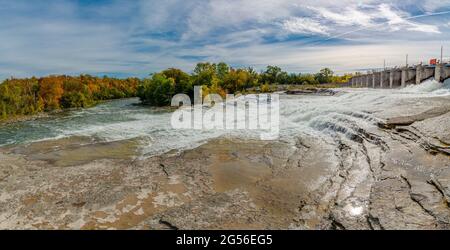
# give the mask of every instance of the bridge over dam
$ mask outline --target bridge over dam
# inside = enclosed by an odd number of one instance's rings
[[[377,88],[402,88],[408,86],[406,85],[419,84],[430,79],[434,79],[439,82],[444,82],[445,80],[450,78],[450,63],[441,63],[434,65],[423,65],[409,66],[401,68],[392,68],[376,72],[377,71],[361,75],[357,75],[351,78],[348,85],[354,87]]]

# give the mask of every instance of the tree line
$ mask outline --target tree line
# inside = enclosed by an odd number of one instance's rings
[[[222,62],[217,64],[216,63],[198,63],[191,75],[179,69],[171,68],[158,73],[153,74],[149,77],[142,80],[142,82],[138,87],[137,94],[143,103],[158,106],[162,106],[169,105],[173,96],[180,93],[186,94],[192,96],[194,86],[202,86],[203,94],[216,93],[224,97],[227,94],[243,93],[250,88],[257,88],[262,92],[268,92],[271,90],[270,85],[311,85],[327,83],[346,83],[352,75],[336,76],[333,71],[328,68],[324,68],[315,74],[302,74],[288,73],[276,66],[267,66],[266,70],[258,73],[252,68],[233,68]]]
[[[258,89],[262,92],[270,92],[270,85],[311,85],[325,83],[343,83],[348,81],[351,75],[336,76],[331,69],[326,68],[315,74],[302,74],[288,73],[276,66],[268,66],[265,71],[258,72],[251,68],[234,68],[222,62],[218,63],[198,63],[192,73],[187,73],[179,69],[170,68],[158,73],[151,74],[148,78],[141,79],[135,78],[119,79],[107,77],[97,77],[89,75],[71,76],[51,76],[39,78],[34,77],[22,79],[11,78],[4,81],[0,85],[0,121],[18,116],[32,115],[37,113],[72,108],[83,108],[92,106],[103,100],[133,97],[139,97],[144,104],[159,106],[169,105],[173,96],[180,93],[187,94],[192,97],[194,86],[202,86],[203,94],[216,93],[222,96],[227,94],[244,93],[249,89]]]
[[[136,96],[136,90],[141,81],[137,78],[119,79],[105,77],[101,78],[88,75],[81,75],[76,77],[63,75],[61,76],[51,76],[39,78],[34,77],[30,78],[20,79],[11,78],[6,80],[0,84],[0,120],[4,120],[10,118],[18,116],[32,115],[37,113],[71,108],[89,107],[94,105],[98,102],[104,100],[132,97]]]

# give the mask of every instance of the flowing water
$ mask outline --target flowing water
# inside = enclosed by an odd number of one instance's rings
[[[395,90],[379,89],[337,89],[335,96],[301,95],[280,95],[280,135],[278,140],[261,142],[259,130],[178,130],[171,127],[172,109],[140,106],[138,98],[110,101],[89,109],[73,110],[51,115],[47,118],[0,126],[0,183],[0,228],[121,228],[188,228],[205,229],[205,224],[214,229],[248,228],[252,220],[255,228],[346,229],[450,229],[450,216],[448,202],[450,198],[450,108],[448,104],[450,95],[450,82],[441,84],[431,80],[422,84]],[[422,117],[425,112],[425,119],[418,119],[410,126],[380,129],[379,124],[392,117]],[[184,153],[172,154],[172,150]]]
[[[195,147],[211,139],[221,136],[243,138],[258,138],[260,131],[240,130],[233,131],[225,130],[180,130],[172,129],[170,122],[172,110],[163,108],[153,108],[138,105],[139,99],[127,99],[107,102],[93,108],[67,111],[42,119],[17,123],[0,127],[0,146],[25,144],[33,142],[75,137],[88,137],[98,142],[107,142],[136,139],[140,146],[141,154],[151,155],[171,150]],[[306,134],[327,140],[336,135],[354,136],[360,128],[368,129],[375,126],[379,120],[372,113],[386,110],[393,105],[418,98],[445,96],[450,95],[450,83],[440,84],[434,81],[428,81],[420,85],[412,86],[399,90],[369,89],[341,89],[336,96],[291,96],[281,95],[280,100],[280,140],[290,141],[295,135]]]

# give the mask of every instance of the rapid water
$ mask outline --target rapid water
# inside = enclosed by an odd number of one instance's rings
[[[247,130],[180,130],[172,129],[170,122],[172,110],[163,108],[152,108],[135,105],[139,103],[139,99],[127,99],[103,103],[93,108],[88,109],[67,111],[42,119],[1,126],[0,131],[0,146],[25,144],[38,141],[51,140],[76,136],[90,137],[98,141],[116,141],[134,139],[140,142],[142,154],[150,155],[174,149],[180,149],[194,147],[214,138],[222,136],[236,138],[249,138],[258,139],[261,131]],[[334,96],[280,96],[280,140],[291,141],[296,135],[305,134],[327,140],[331,137],[338,135],[351,136],[362,128],[366,129],[375,128],[379,119],[374,114],[409,99],[450,96],[450,81],[442,84],[430,80],[419,85],[411,86],[398,90],[372,89],[340,89],[338,94]]]

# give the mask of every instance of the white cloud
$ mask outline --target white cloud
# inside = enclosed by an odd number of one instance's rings
[[[186,58],[205,57],[204,60],[223,61],[236,65],[252,65],[259,69],[268,64],[278,64],[288,70],[297,71],[314,71],[323,66],[329,66],[338,71],[352,70],[357,67],[370,67],[377,64],[385,58],[393,62],[404,62],[404,53],[409,53],[412,61],[415,52],[417,58],[429,59],[429,49],[450,39],[450,27],[444,26],[449,20],[436,17],[421,19],[411,19],[411,12],[406,6],[417,6],[419,14],[421,9],[441,11],[442,3],[425,9],[425,2],[417,0],[401,1],[363,0],[343,0],[339,1],[321,0],[188,0],[148,0],[132,1],[114,0],[99,9],[82,8],[72,1],[62,1],[55,4],[46,1],[42,4],[21,0],[0,3],[0,14],[2,18],[0,25],[0,78],[8,77],[13,74],[19,76],[42,75],[54,73],[89,73],[110,72],[132,74],[141,76],[169,67],[177,67],[191,71],[195,62]],[[306,40],[293,41],[285,40],[287,34],[310,34],[313,40],[321,39],[318,44],[307,44]],[[327,42],[332,39],[333,45]]]
[[[264,30],[273,32],[275,36],[277,32],[271,25],[275,23],[282,23],[286,31],[301,33],[314,33],[318,34],[333,33],[345,33],[349,31],[347,27],[353,27],[357,29],[372,29],[376,31],[397,31],[433,33],[440,33],[439,28],[434,25],[415,22],[407,19],[408,13],[400,11],[394,6],[403,7],[414,6],[418,9],[435,9],[443,4],[425,4],[420,0],[398,1],[387,2],[382,0],[343,0],[339,1],[319,0],[304,0],[300,3],[296,0],[193,0],[189,1],[173,0],[164,1],[156,0],[140,0],[140,15],[148,27],[138,26],[142,29],[161,31],[175,31],[180,33],[184,41],[199,41],[212,36],[222,35],[219,33],[242,32],[244,28]]]
[[[339,13],[336,11],[331,11],[327,9],[323,8],[311,8],[315,11],[319,13],[319,15],[327,20],[335,23],[341,26],[349,26],[356,25],[364,27],[371,27],[375,25],[372,20],[374,16],[372,13],[364,12],[358,9],[354,5],[349,7],[345,8],[345,10]]]
[[[382,3],[380,4],[376,4],[360,6],[350,6],[346,7],[340,11],[332,10],[322,7],[318,8],[312,7],[310,8],[317,13],[322,18],[322,22],[330,22],[335,24],[338,26],[352,26],[357,27],[358,31],[365,30],[384,31],[382,30],[393,31],[411,31],[427,33],[434,33],[439,34],[440,32],[438,26],[410,21],[412,18],[407,12],[401,11],[398,9],[394,9],[391,4]]]
[[[328,35],[328,28],[320,24],[320,22],[307,18],[295,17],[297,18],[292,18],[288,20],[285,20],[282,25],[285,30],[291,33],[298,34],[313,34]]]
[[[420,1],[416,4],[423,6],[423,9],[428,12],[432,12],[441,11],[445,8],[449,9],[450,5],[450,0],[438,0],[440,1],[432,0],[418,0]]]
[[[182,38],[187,39],[197,39],[200,37],[210,35],[207,33],[219,30],[236,30],[239,32],[243,26],[249,26],[250,28],[259,27],[269,24],[278,19],[288,18],[292,16],[292,9],[294,1],[290,0],[280,0],[276,1],[270,0],[215,0],[211,1],[203,1],[186,14],[186,20],[187,26]]]
[[[257,44],[247,47],[230,50],[219,45],[211,45],[204,49],[202,55],[212,58],[218,57],[226,61],[255,67],[258,71],[265,68],[267,64],[278,65],[284,69],[293,72],[315,72],[324,67],[329,67],[339,73],[343,73],[355,71],[365,68],[369,69],[382,68],[385,58],[388,66],[402,66],[405,62],[405,55],[409,53],[409,60],[410,64],[414,64],[427,61],[439,55],[440,47],[441,43],[437,41],[412,41],[408,43],[394,41],[381,44],[368,44],[347,46],[339,45],[323,45],[311,47],[304,47],[300,42],[291,42],[280,44]],[[198,50],[193,50],[186,53],[196,53]]]
[[[379,6],[380,16],[387,19],[386,25],[393,31],[397,31],[403,29],[410,31],[415,31],[427,33],[437,33],[437,34],[441,33],[438,27],[434,25],[425,24],[413,22],[408,20],[410,16],[406,13],[392,10],[392,7],[386,4],[382,4]]]

